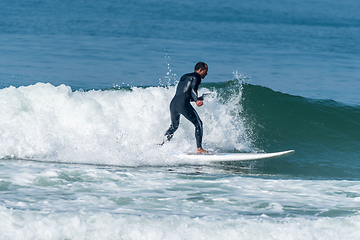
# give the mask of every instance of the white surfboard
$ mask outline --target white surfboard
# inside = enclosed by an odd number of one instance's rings
[[[287,151],[278,152],[272,153],[212,153],[196,154],[192,154],[186,153],[176,154],[174,153],[173,155],[183,159],[188,159],[199,160],[205,162],[212,162],[233,161],[242,161],[257,160],[274,158],[283,157],[291,155],[296,151],[292,150],[289,150]]]

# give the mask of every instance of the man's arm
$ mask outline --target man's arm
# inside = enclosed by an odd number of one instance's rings
[[[199,105],[199,107],[203,105],[202,99],[203,101],[202,97],[198,97],[197,92],[197,90],[196,90],[199,84],[198,79],[195,77],[194,76],[191,82],[191,94],[192,98],[196,103],[198,107]]]
[[[197,92],[198,85],[200,84],[198,78],[194,77],[192,80],[191,87],[191,91],[192,99],[197,103],[195,104],[199,107],[203,105],[203,99],[202,97],[198,97]]]

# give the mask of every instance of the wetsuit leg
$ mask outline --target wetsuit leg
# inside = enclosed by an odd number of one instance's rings
[[[171,123],[171,124],[169,128],[166,132],[165,135],[167,139],[167,141],[170,141],[172,138],[176,130],[178,129],[180,121],[180,113],[176,110],[175,101],[173,100],[170,105]]]
[[[202,148],[202,144],[203,128],[203,124],[200,118],[195,110],[191,105],[190,103],[188,104],[186,104],[183,110],[181,113],[184,117],[194,124],[195,128],[195,136],[197,144],[197,148]]]

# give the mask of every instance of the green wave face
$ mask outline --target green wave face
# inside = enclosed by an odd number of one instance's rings
[[[261,171],[278,174],[315,177],[355,179],[359,179],[360,167],[358,163],[360,159],[360,107],[347,105],[331,100],[318,100],[295,96],[275,91],[266,87],[244,83],[239,80],[215,84],[204,84],[206,88],[216,89],[218,95],[225,104],[236,95],[239,100],[239,111],[235,113],[244,118],[251,135],[253,147],[269,152],[293,149],[297,152],[293,157],[271,161],[264,162]]]

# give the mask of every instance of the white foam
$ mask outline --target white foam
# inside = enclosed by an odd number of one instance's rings
[[[0,187],[2,199],[0,206],[0,239],[218,239],[226,236],[226,239],[355,239],[359,236],[360,228],[359,205],[357,200],[360,186],[358,181],[279,179],[271,179],[243,176],[235,174],[223,174],[222,170],[207,166],[144,167],[130,168],[104,167],[62,164],[43,164],[20,161],[5,161],[2,167],[3,171],[0,177]]]
[[[195,151],[194,127],[182,117],[180,127],[172,141],[161,148],[155,144],[162,142],[164,133],[170,124],[169,105],[175,91],[175,87],[164,87],[134,88],[130,91],[121,90],[115,91],[91,91],[87,92],[79,91],[73,92],[70,87],[63,85],[56,87],[50,84],[39,83],[34,85],[16,88],[11,87],[0,90],[0,133],[2,137],[0,141],[0,158],[8,157],[83,163],[129,165],[172,164],[180,160],[172,158],[170,153],[176,151]],[[204,107],[196,108],[204,123],[204,146],[208,148],[249,150],[250,142],[243,122],[235,112],[242,111],[239,102],[239,95],[242,89],[237,89],[238,93],[228,99],[225,104],[221,102],[214,91],[212,96],[206,97]],[[207,88],[199,91],[210,92]]]
[[[14,239],[114,239],[195,239],[241,239],[255,240],[268,239],[286,240],[291,239],[357,239],[360,233],[360,216],[329,218],[310,219],[300,218],[275,219],[264,217],[240,218],[227,220],[212,218],[195,218],[172,216],[157,218],[145,216],[124,215],[105,213],[71,212],[52,214],[44,214],[30,211],[22,212],[0,206],[0,238],[9,240]]]

